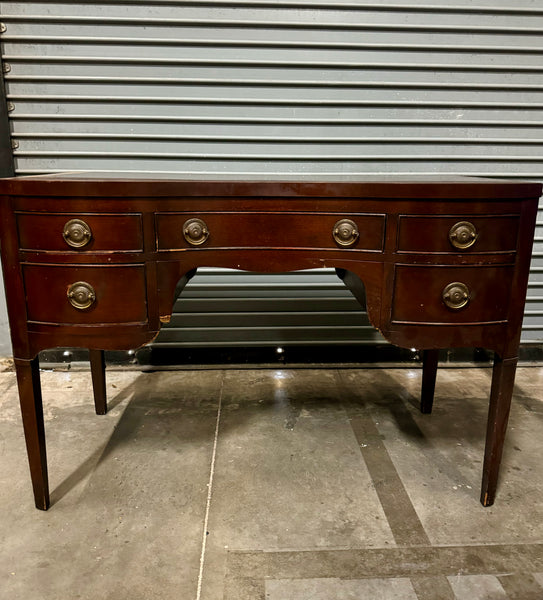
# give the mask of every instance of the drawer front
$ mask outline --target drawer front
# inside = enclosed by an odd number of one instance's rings
[[[27,305],[27,316],[29,321],[52,323],[79,324],[142,322],[147,321],[145,270],[143,265],[117,266],[62,266],[25,264],[23,268],[23,273]]]
[[[519,223],[519,217],[514,215],[501,216],[475,217],[467,215],[431,217],[400,215],[397,250],[401,252],[456,253],[488,253],[511,252],[516,251]]]
[[[143,250],[143,241],[141,215],[137,214],[110,214],[106,215],[67,213],[59,214],[19,213],[16,215],[20,246],[21,250],[94,252],[107,251],[126,251],[137,252]]]
[[[447,324],[464,323],[486,323],[503,321],[507,320],[514,267],[510,266],[476,267],[424,266],[398,265],[395,270],[394,295],[392,310],[392,322],[441,323]],[[453,307],[447,306],[447,301],[453,303]]]
[[[200,213],[196,214],[182,213],[160,213],[156,215],[157,223],[157,242],[159,250],[176,250],[194,247],[209,248],[255,248],[259,247],[282,248],[349,248],[361,251],[372,251],[379,252],[383,250],[385,227],[385,215],[348,214],[278,213],[247,213]],[[192,219],[197,219],[204,224],[208,235],[195,239],[196,245],[185,238],[186,224]],[[338,236],[336,224],[342,221],[349,221],[347,228],[356,227],[356,234],[351,238],[347,235],[343,244],[335,240],[334,233]]]

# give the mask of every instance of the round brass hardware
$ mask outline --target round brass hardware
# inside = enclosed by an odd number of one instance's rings
[[[79,281],[71,285],[68,290],[67,295],[69,301],[73,307],[79,310],[84,310],[90,307],[96,300],[96,296],[94,288],[88,282]]]
[[[89,243],[92,237],[92,231],[85,221],[78,219],[72,219],[65,224],[63,232],[63,237],[67,244],[72,247],[77,248],[83,247]]]
[[[343,219],[335,223],[333,230],[333,237],[338,244],[345,247],[351,246],[355,244],[359,237],[359,231],[357,225],[351,220],[347,219]]]
[[[449,240],[454,247],[462,250],[470,248],[476,242],[478,235],[475,227],[472,223],[465,221],[455,223],[449,232]]]
[[[470,292],[468,287],[464,283],[458,282],[452,282],[445,287],[442,293],[442,298],[447,307],[454,310],[458,310],[463,308],[470,302]]]
[[[183,226],[183,235],[188,243],[195,246],[203,244],[209,238],[209,231],[204,221],[197,218],[193,218],[186,221]]]

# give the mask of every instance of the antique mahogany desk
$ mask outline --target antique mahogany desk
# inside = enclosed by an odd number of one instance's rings
[[[0,180],[0,228],[2,259],[10,326],[28,456],[36,507],[46,510],[49,504],[45,438],[37,352],[52,347],[89,347],[97,413],[106,413],[104,350],[134,349],[151,341],[171,315],[174,297],[199,267],[222,267],[252,271],[276,272],[333,267],[358,299],[365,299],[370,320],[392,344],[424,350],[421,410],[431,412],[437,364],[437,348],[484,347],[495,351],[480,502],[489,507],[494,500],[514,380],[538,200],[541,184],[465,178],[325,180],[265,181],[144,179],[129,175],[67,173],[51,176],[13,178]]]

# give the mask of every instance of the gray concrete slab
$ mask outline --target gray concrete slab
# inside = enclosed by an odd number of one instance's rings
[[[22,434],[16,415],[16,395],[2,397],[2,465],[11,467],[2,471],[0,537],[0,579],[3,583],[0,597],[14,600],[72,598],[95,600],[100,598],[193,598],[198,575],[205,502],[221,374],[214,371],[202,379],[191,373],[140,374],[134,373],[107,373],[112,410],[105,417],[94,414],[88,373],[42,373],[51,477],[53,505],[47,513],[33,509]]]
[[[266,583],[267,600],[331,600],[358,600],[362,598],[378,598],[382,600],[417,600],[417,596],[409,579],[404,577],[395,579],[372,579],[360,580],[318,579],[287,581],[270,581]]]
[[[269,370],[265,371],[230,371],[226,373],[209,531],[204,590],[209,597],[218,597],[225,575],[227,551],[240,549],[291,550],[338,547],[379,546],[395,543],[368,472],[361,460],[357,442],[342,404],[335,373],[331,371],[307,370],[295,371]]]
[[[95,416],[89,372],[42,372],[53,506],[46,514],[33,508],[14,374],[0,371],[0,600],[106,599],[259,600],[351,599],[488,600],[543,598],[543,463],[539,460],[543,449],[543,368],[519,369],[497,503],[487,510],[478,503],[490,371],[486,369],[440,369],[433,415],[421,415],[417,409],[420,369],[362,369],[342,370],[209,370],[144,373],[108,370],[109,414]]]
[[[334,374],[328,371],[303,370],[298,372],[272,371],[226,372],[223,405],[214,488],[212,519],[222,529],[215,534],[224,536],[224,542],[234,549],[275,549],[385,545],[394,542],[368,472],[361,460],[357,442],[341,402]],[[371,515],[368,519],[359,519],[360,514]]]
[[[356,388],[368,390],[372,380],[377,384],[369,394],[379,394],[378,390],[388,390],[374,401],[371,411],[391,458],[432,543],[437,544],[522,542],[543,540],[543,497],[538,492],[539,480],[532,475],[540,469],[540,457],[543,452],[542,420],[543,394],[527,382],[536,374],[533,369],[520,369],[516,391],[521,391],[521,396],[515,396],[502,466],[498,495],[499,501],[491,508],[483,508],[478,503],[491,371],[487,368],[466,372],[453,369],[443,369],[439,372],[433,414],[423,416],[417,408],[418,376],[399,370],[380,370],[374,373],[362,370],[352,371],[346,375]],[[530,512],[531,518],[526,519],[525,510]],[[403,393],[404,402],[397,402]]]
[[[474,600],[506,600],[507,596],[497,577],[488,575],[483,575],[465,576],[460,575],[448,578],[457,598],[464,598]]]

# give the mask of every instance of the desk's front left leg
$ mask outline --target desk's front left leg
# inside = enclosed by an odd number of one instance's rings
[[[498,476],[502,455],[508,420],[518,358],[512,358],[504,360],[496,354],[494,361],[487,428],[486,442],[481,493],[481,503],[485,506],[491,506],[494,502],[497,486]]]
[[[38,357],[31,360],[15,359],[15,364],[23,424],[36,508],[47,511],[50,503],[49,494],[45,434]]]

